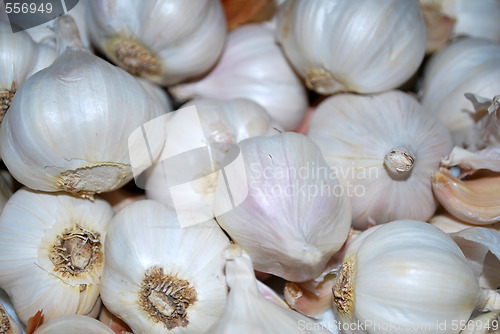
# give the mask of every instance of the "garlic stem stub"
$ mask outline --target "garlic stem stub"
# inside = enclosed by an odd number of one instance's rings
[[[412,219],[427,220],[432,216],[438,204],[433,196],[431,179],[433,174],[439,167],[441,159],[449,154],[452,148],[452,141],[449,132],[439,120],[423,111],[418,101],[408,94],[400,91],[390,91],[369,96],[349,94],[340,94],[327,98],[317,107],[310,121],[308,135],[320,148],[327,163],[337,174],[351,199],[354,228],[364,229],[373,224],[380,224],[396,219]]]
[[[34,191],[24,188],[17,191],[8,201],[0,218],[0,285],[8,294],[12,301],[15,310],[21,321],[25,323],[41,309],[46,320],[65,314],[87,314],[92,311],[98,299],[100,287],[100,281],[104,265],[104,246],[106,235],[106,226],[114,214],[110,205],[104,201],[97,199],[93,202],[62,194],[48,194]]]
[[[130,74],[85,51],[70,47],[50,66],[32,76],[19,88],[1,127],[0,136],[0,151],[5,164],[13,176],[21,183],[33,189],[51,192],[64,191],[83,197],[92,198],[95,193],[110,191],[119,188],[133,178],[130,162],[128,141],[130,133],[144,123],[166,112]],[[155,141],[150,148],[153,157],[158,156],[163,141]]]
[[[230,288],[228,299],[224,312],[218,322],[211,327],[208,333],[213,334],[222,334],[239,333],[243,334],[264,333],[274,334],[317,333],[330,333],[328,330],[310,318],[292,310],[281,307],[266,299],[260,294],[257,288],[257,283],[252,265],[252,260],[246,252],[238,245],[230,245],[223,254],[226,261],[226,273],[227,283]]]
[[[405,1],[387,0],[377,2],[362,0],[351,1],[333,0],[312,1],[308,0],[289,0],[281,6],[278,15],[278,26],[276,30],[276,38],[293,66],[304,79],[309,89],[325,95],[341,92],[374,93],[396,88],[407,80],[416,72],[424,57],[426,45],[426,28],[424,18],[416,0]]]
[[[87,1],[87,23],[92,42],[114,63],[134,75],[142,77],[161,85],[171,85],[207,72],[216,62],[223,48],[226,35],[226,23],[222,6],[219,0],[170,0],[164,1],[156,0],[150,1],[132,0],[118,1]]]
[[[225,304],[227,295],[227,287],[223,270],[224,260],[221,255],[223,251],[229,244],[229,240],[213,219],[195,226],[181,227],[174,210],[152,200],[144,200],[128,205],[116,215],[109,225],[106,246],[106,263],[102,283],[101,297],[107,309],[125,322],[136,333],[203,333],[214,323],[221,314]]]
[[[348,196],[324,160],[318,147],[306,136],[290,132],[287,132],[269,137],[253,137],[239,143],[239,148],[243,162],[235,168],[227,168],[228,182],[234,201],[234,206],[228,198],[227,187],[224,180],[220,177],[215,196],[215,212],[217,221],[235,243],[239,244],[251,257],[256,270],[272,274],[294,282],[301,282],[313,279],[321,274],[329,259],[341,248],[348,236],[351,219],[351,209]]]
[[[341,327],[348,333],[454,333],[460,332],[460,327],[451,324],[466,322],[478,305],[480,290],[477,277],[465,256],[450,236],[427,223],[413,220],[399,220],[371,228],[364,232],[352,243],[347,251],[333,288],[333,305]]]

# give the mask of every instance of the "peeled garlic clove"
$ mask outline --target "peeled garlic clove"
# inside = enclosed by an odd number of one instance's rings
[[[214,65],[222,50],[226,35],[226,24],[222,7],[219,0],[187,0],[150,1],[146,2],[130,0],[118,1],[107,0],[98,2],[88,1],[88,8],[87,22],[91,38],[96,47],[115,63],[134,75],[140,76],[162,85],[170,85],[202,74],[210,69]]]
[[[55,60],[57,56],[55,48],[42,45],[35,43],[26,32],[22,31],[14,33],[8,23],[0,21],[0,124],[8,109],[17,90],[31,75],[48,66]]]
[[[500,43],[478,38],[467,38],[455,42],[433,55],[425,66],[421,94],[421,101],[425,111],[434,115],[440,119],[451,132],[455,145],[462,146],[467,142],[467,138],[475,125],[477,116],[471,103],[463,94],[471,93],[481,96],[491,98],[499,93],[498,88],[500,84]]]
[[[0,301],[0,332],[3,334],[22,334],[23,332],[21,328],[4,308],[2,303]]]
[[[0,151],[7,168],[18,181],[32,189],[52,192],[65,191],[84,197],[91,197],[96,193],[114,190],[122,186],[133,178],[129,154],[134,154],[133,148],[129,151],[128,139],[132,132],[146,122],[164,113],[161,106],[155,102],[134,77],[98,57],[70,46],[52,65],[30,77],[17,92],[0,130]],[[163,141],[155,141],[149,146],[153,157],[159,155]]]
[[[450,236],[427,223],[411,220],[399,220],[371,228],[361,234],[351,245],[346,253],[333,288],[334,306],[341,328],[349,328],[348,333],[401,333],[434,332],[458,333],[461,329],[451,324],[468,321],[478,302],[480,291],[477,278],[468,261],[460,249]]]
[[[290,66],[281,51],[275,42],[272,31],[260,25],[250,24],[235,29],[230,33],[224,50],[216,66],[209,74],[197,81],[178,85],[168,89],[174,98],[183,101],[187,99],[199,97],[223,99],[247,98],[259,104],[286,130],[294,129],[300,122],[308,107],[307,93],[301,81]]]
[[[203,212],[207,212],[207,218],[213,218],[213,205],[215,189],[220,175],[221,163],[229,149],[237,143],[244,139],[256,136],[264,136],[278,133],[279,129],[263,108],[255,102],[245,99],[224,100],[206,99],[194,99],[175,112],[180,114],[167,119],[166,125],[169,138],[163,148],[162,155],[175,156],[174,152],[183,152],[187,159],[180,161],[178,165],[174,166],[169,165],[173,159],[164,162],[163,159],[147,172],[147,179],[145,187],[147,197],[161,202],[171,207],[182,205],[187,210],[186,215],[196,216]],[[196,109],[196,120],[187,122],[182,117],[183,109],[193,105]],[[194,151],[191,147],[198,147],[203,140],[207,145],[207,152]],[[201,131],[201,137],[193,135]],[[185,184],[179,188],[173,186]]]
[[[246,252],[237,245],[232,245],[223,253],[226,260],[226,276],[228,285],[230,289],[228,300],[221,318],[216,324],[212,326],[208,332],[212,334],[247,333],[274,333],[279,334],[304,333],[330,333],[327,329],[323,327],[309,318],[291,310],[283,308],[264,298],[259,292],[257,288],[257,284],[252,265],[252,260]]]
[[[127,323],[134,332],[163,333],[201,333],[214,323],[221,314],[226,300],[227,290],[223,269],[224,261],[221,255],[223,251],[229,244],[229,240],[213,219],[204,223],[185,228],[180,227],[175,211],[155,201],[146,200],[130,204],[117,214],[108,227],[108,235],[106,243],[106,263],[102,283],[101,297],[108,310]]]
[[[350,203],[344,188],[338,183],[337,176],[327,166],[317,146],[305,136],[290,131],[270,137],[255,137],[240,142],[239,146],[240,154],[238,163],[225,167],[228,181],[227,187],[223,178],[219,178],[215,199],[215,211],[217,221],[233,240],[243,248],[251,257],[256,270],[273,274],[290,281],[299,282],[310,280],[320,275],[328,261],[342,246],[349,232],[351,217]],[[232,202],[228,198],[228,192],[232,197]],[[232,152],[237,153],[236,147]]]
[[[421,105],[411,95],[398,91],[391,91],[371,96],[363,96],[351,94],[335,95],[323,101],[316,109],[311,119],[308,135],[320,148],[331,169],[337,172],[340,181],[346,189],[352,203],[353,227],[359,229],[365,229],[373,222],[380,224],[396,219],[413,219],[428,220],[436,210],[437,204],[432,194],[431,176],[439,166],[441,158],[449,154],[452,147],[451,137],[446,128],[435,118],[423,112]]]
[[[287,57],[306,82],[307,86],[318,93],[327,95],[338,92],[374,93],[396,88],[410,78],[416,71],[424,58],[426,43],[426,31],[425,22],[417,1],[404,1],[392,0],[376,3],[369,1],[322,1],[294,0],[287,2],[280,7],[276,37]]]
[[[449,212],[456,217],[471,224],[480,225],[492,224],[500,221],[500,175],[469,180],[461,180],[452,175],[448,169],[441,167],[433,176],[432,182],[434,194],[445,208]]]
[[[66,315],[51,319],[37,328],[34,334],[58,334],[62,333],[73,334],[85,334],[89,333],[96,334],[114,334],[114,332],[108,327],[99,321],[90,317],[78,315]]]
[[[41,309],[46,320],[65,314],[86,314],[92,311],[99,296],[100,282],[104,261],[104,243],[106,235],[106,227],[113,214],[112,208],[105,201],[97,199],[93,202],[61,194],[49,194],[36,192],[23,188],[15,193],[6,204],[0,218],[0,285],[8,294],[21,321],[25,323]]]

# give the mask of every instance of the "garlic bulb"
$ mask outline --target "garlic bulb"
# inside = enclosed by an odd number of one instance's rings
[[[21,328],[4,308],[2,303],[0,301],[0,333],[5,334],[22,334],[23,332]]]
[[[103,270],[104,254],[104,245],[107,224],[111,219],[113,212],[109,204],[97,199],[93,202],[61,194],[49,194],[36,192],[24,188],[17,191],[8,201],[0,218],[0,285],[8,294],[21,321],[25,323],[41,309],[46,320],[65,314],[88,314],[95,305],[99,295],[101,274]]]
[[[442,44],[437,46],[437,48],[445,43],[450,39],[457,36],[465,36],[485,38],[495,41],[500,41],[500,27],[498,23],[500,20],[500,3],[496,0],[484,0],[480,1],[460,0],[418,0],[425,16],[433,15],[440,19],[447,19],[452,23],[448,36],[444,39]],[[428,34],[433,34],[433,31],[428,31]],[[428,28],[438,28],[428,26]]]
[[[177,152],[184,152],[186,159],[178,160],[176,165],[172,165],[173,158],[168,160],[161,158],[160,162],[148,171],[147,180],[145,186],[147,198],[159,201],[171,207],[176,207],[178,215],[185,217],[200,217],[201,221],[214,218],[213,205],[215,189],[220,175],[221,165],[227,152],[234,145],[244,139],[256,136],[264,136],[278,133],[279,128],[260,105],[247,99],[222,100],[204,99],[194,99],[175,112],[166,122],[167,132],[170,136],[163,149],[162,156],[168,157],[175,156]],[[194,106],[196,110],[196,122],[190,120],[186,121],[182,116],[188,106]],[[207,145],[203,151],[191,149],[199,146],[199,141]],[[195,136],[199,131],[201,136]]]
[[[404,1],[394,0],[374,1],[358,0],[354,1],[330,0],[313,1],[305,0],[290,0],[280,7],[276,36],[290,62],[305,80],[308,87],[321,94],[330,94],[343,91],[363,93],[375,93],[395,88],[402,84],[414,74],[424,58],[426,43],[426,28],[424,19],[416,0]]]
[[[108,310],[126,322],[135,333],[203,333],[215,322],[222,312],[226,300],[227,290],[223,269],[224,263],[221,253],[229,245],[229,241],[213,219],[203,224],[185,228],[181,228],[174,211],[155,201],[146,200],[130,204],[117,214],[108,227],[108,237],[106,243],[106,264],[102,282],[101,297]]]
[[[220,180],[215,194],[215,209],[217,221],[233,240],[243,248],[251,257],[256,270],[276,275],[290,281],[299,282],[310,280],[320,275],[328,261],[342,246],[348,235],[351,219],[351,210],[349,200],[344,188],[340,186],[334,172],[329,169],[318,148],[309,138],[296,133],[287,132],[271,137],[256,137],[244,140],[238,144],[244,164],[230,171],[229,187],[233,195],[246,194],[240,202],[230,207],[224,181]]]
[[[226,24],[222,7],[218,0],[191,0],[145,1],[137,0],[117,1],[108,0],[104,1],[87,1],[88,7],[87,23],[92,41],[112,61],[132,74],[143,77],[162,85],[167,85],[177,83],[188,78],[198,76],[209,70],[215,63],[223,48],[226,35]]]
[[[241,249],[238,245],[232,245],[223,253],[226,260],[226,277],[230,290],[227,303],[221,318],[208,332],[212,334],[230,334],[235,333],[248,334],[252,333],[273,334],[312,333],[330,333],[327,329],[323,327],[309,318],[291,310],[283,308],[264,298],[259,292],[257,288],[257,282],[254,275],[252,264],[252,260],[246,252]]]
[[[461,329],[451,325],[467,321],[478,303],[480,290],[478,284],[478,280],[463,253],[450,236],[427,223],[411,220],[399,220],[368,229],[353,242],[346,253],[333,289],[334,301],[334,308],[342,329],[347,329],[346,333],[458,333]]]
[[[133,76],[101,59],[80,49],[69,47],[52,65],[30,77],[18,91],[3,122],[0,133],[0,151],[7,168],[18,181],[33,189],[47,191],[66,191],[80,196],[92,198],[93,194],[117,189],[133,178],[129,154],[139,156],[134,145],[129,148],[128,141],[130,134],[144,123],[165,112],[137,81]],[[152,156],[159,154],[163,142],[153,142],[150,148]]]
[[[114,332],[108,327],[99,321],[90,317],[78,315],[67,315],[55,318],[43,323],[42,325],[35,330],[34,334],[58,334],[62,333],[71,334],[86,334],[90,333],[95,334],[114,334]]]
[[[467,137],[474,126],[476,115],[470,101],[463,94],[470,93],[485,97],[492,98],[499,93],[498,88],[500,84],[500,44],[487,40],[476,38],[467,38],[453,43],[434,55],[427,64],[424,71],[421,101],[425,111],[435,115],[445,124],[452,134],[455,145],[462,146],[465,142]]]
[[[169,89],[173,97],[179,100],[184,100],[195,97],[203,97],[219,99],[225,99],[246,98],[257,102],[267,110],[271,117],[287,130],[291,130],[297,126],[303,117],[307,109],[308,103],[306,90],[298,77],[287,62],[279,47],[275,43],[272,31],[257,24],[250,24],[233,30],[228,36],[227,43],[220,59],[214,69],[206,76],[197,81],[175,86]]]
[[[351,197],[354,228],[363,229],[370,225],[403,218],[426,220],[432,216],[437,205],[432,193],[431,176],[439,166],[440,159],[448,154],[452,147],[450,135],[444,126],[431,115],[424,113],[419,103],[408,94],[396,90],[371,96],[362,96],[350,94],[336,95],[325,100],[318,106],[311,119],[308,135],[320,148],[328,164],[337,171],[337,175]]]
[[[9,24],[0,20],[0,124],[4,117],[17,90],[26,80],[30,76],[51,64],[57,57],[55,49],[47,46],[35,43],[26,32],[21,31],[16,33],[13,33]]]

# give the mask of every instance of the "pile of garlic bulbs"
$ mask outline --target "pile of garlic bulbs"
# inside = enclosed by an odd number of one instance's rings
[[[343,333],[376,334],[399,333],[500,333],[500,2],[495,0],[119,0],[62,1],[65,14],[18,33],[10,24],[17,6],[0,1],[0,299],[0,334],[113,333],[248,334]],[[41,14],[38,6],[25,16]]]

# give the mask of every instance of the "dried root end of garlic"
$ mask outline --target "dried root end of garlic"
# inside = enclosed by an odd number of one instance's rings
[[[333,74],[326,70],[322,68],[315,68],[307,72],[305,80],[306,86],[310,89],[324,95],[329,95],[334,93],[345,92],[350,90],[346,85],[336,78]]]
[[[9,91],[9,89],[0,90],[0,124],[9,108],[16,91],[16,86],[14,82],[13,82]]]
[[[11,322],[9,316],[0,303],[0,333],[5,334],[3,333],[8,334],[13,333]]]
[[[78,277],[83,276],[92,271],[103,264],[104,258],[103,248],[99,233],[88,230],[76,224],[75,228],[67,229],[62,233],[57,236],[56,241],[50,249],[49,258],[54,266],[54,271],[63,277]],[[81,290],[85,290],[86,284],[80,285]]]
[[[339,313],[344,316],[348,316],[352,312],[353,306],[353,293],[355,266],[355,261],[351,258],[347,258],[349,259],[344,260],[340,269],[339,268],[338,276],[336,280],[332,289],[333,295],[333,302]]]
[[[146,77],[158,76],[161,75],[161,64],[159,59],[153,52],[143,45],[131,38],[118,37],[110,39],[106,44],[106,47],[118,65],[130,73],[137,76]]]
[[[80,167],[73,170],[69,170],[62,172],[57,185],[58,189],[78,195],[84,198],[88,198],[92,199],[94,194],[113,190],[119,187],[120,184],[126,180],[128,174],[127,171],[128,165],[114,162],[106,162],[104,163],[95,163]]]
[[[141,290],[139,300],[139,304],[144,312],[154,321],[162,324],[166,329],[171,330],[177,327],[186,327],[189,323],[187,309],[197,301],[197,292],[190,282],[165,273],[162,267],[153,266],[146,271],[144,280],[142,282]]]

